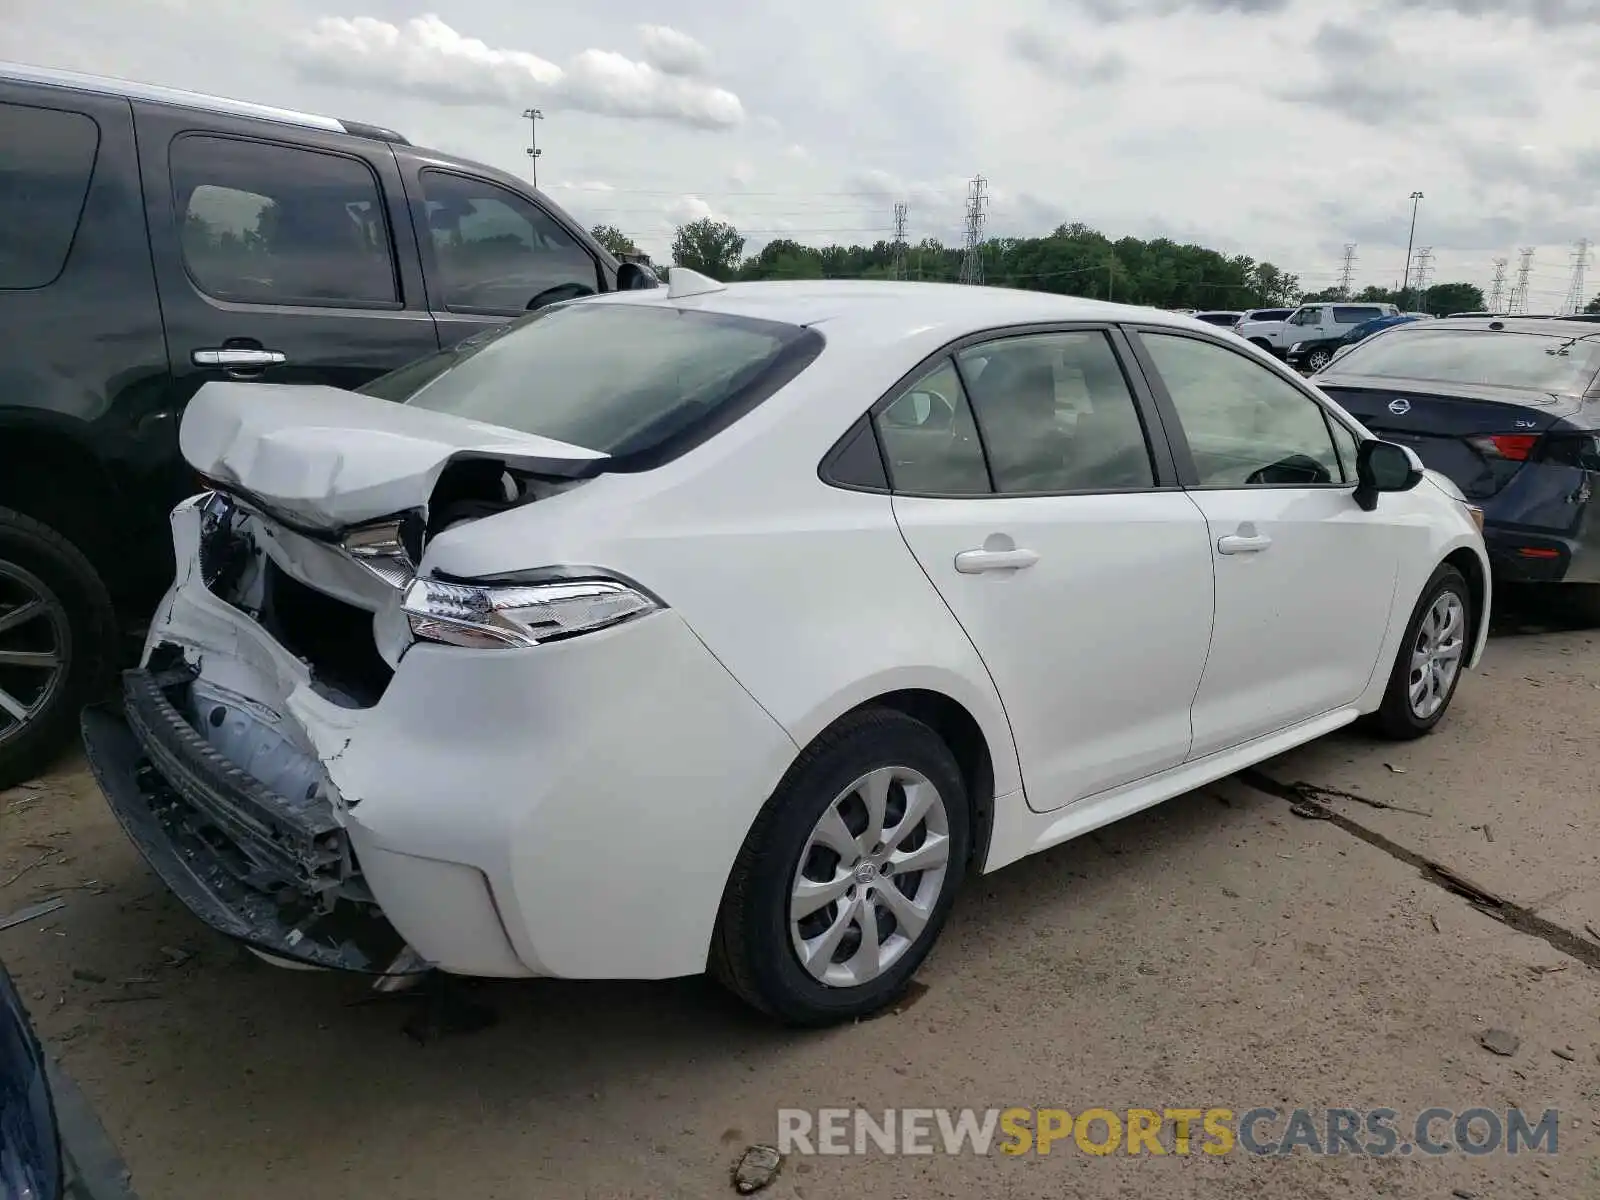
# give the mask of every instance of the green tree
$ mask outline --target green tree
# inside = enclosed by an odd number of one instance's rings
[[[1369,285],[1363,289],[1353,297],[1354,301],[1364,303],[1391,303],[1398,304],[1399,293],[1390,289]]]
[[[613,225],[597,224],[591,229],[591,234],[597,242],[615,257],[638,253],[635,243]]]
[[[702,218],[677,228],[672,246],[673,263],[718,280],[726,281],[734,277],[740,266],[745,240],[732,224]]]
[[[1481,289],[1471,283],[1459,282],[1447,282],[1429,287],[1422,295],[1422,310],[1437,316],[1445,316],[1453,312],[1466,312],[1483,311],[1485,307],[1485,298]]]
[[[1586,314],[1600,314],[1600,295],[1597,295],[1584,307],[1583,312]]]

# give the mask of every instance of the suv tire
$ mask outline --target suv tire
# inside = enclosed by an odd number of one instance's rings
[[[53,529],[10,509],[0,508],[0,789],[37,776],[72,741],[82,707],[100,697],[111,678],[118,650],[116,617],[106,587],[85,556]]]

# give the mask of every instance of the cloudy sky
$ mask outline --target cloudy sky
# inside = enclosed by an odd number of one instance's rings
[[[1034,234],[1076,219],[1113,234],[1164,235],[1276,261],[1313,289],[1335,283],[1343,244],[1357,242],[1357,283],[1396,284],[1402,270],[1412,190],[1424,192],[1416,243],[1434,248],[1435,280],[1489,281],[1495,258],[1536,246],[1529,307],[1556,307],[1566,295],[1576,239],[1600,236],[1600,145],[1592,132],[1600,94],[1600,0],[812,0],[800,5],[769,0],[604,0],[586,7],[538,0],[135,0],[2,0],[0,58],[113,74],[392,125],[414,140],[526,173],[524,107],[542,107],[540,183],[584,221],[614,224],[663,257],[675,223],[707,214],[735,222],[753,249],[776,235],[817,243],[889,237],[895,201],[909,204],[909,234],[958,241],[965,179],[980,172],[990,181],[992,234]]]

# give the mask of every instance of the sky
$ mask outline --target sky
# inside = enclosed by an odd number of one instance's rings
[[[1397,285],[1404,266],[1412,191],[1421,191],[1415,245],[1433,249],[1433,281],[1490,282],[1494,260],[1534,246],[1528,307],[1554,310],[1567,296],[1578,238],[1600,239],[1600,143],[1592,131],[1600,93],[1600,0],[889,0],[670,0],[607,0],[587,6],[524,0],[2,0],[0,58],[137,79],[392,126],[414,141],[528,175],[526,107],[539,107],[539,185],[586,224],[614,224],[663,262],[676,224],[707,215],[736,224],[752,251],[776,236],[817,244],[890,239],[895,202],[908,205],[908,236],[959,243],[968,178],[986,178],[990,236],[1042,235],[1063,221],[1081,221],[1112,236],[1169,237],[1276,262],[1312,290],[1336,284],[1345,244],[1356,243],[1355,284]],[[1600,267],[1592,268],[1585,293],[1600,293]]]

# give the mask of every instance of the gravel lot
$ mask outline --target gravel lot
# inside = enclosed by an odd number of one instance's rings
[[[195,924],[141,866],[79,763],[0,797],[0,914],[61,894],[65,910],[0,934],[0,951],[38,1019],[126,1154],[144,1200],[386,1197],[690,1197],[732,1195],[728,1169],[748,1143],[773,1140],[778,1107],[864,1106],[1257,1107],[1524,1108],[1561,1110],[1560,1154],[1383,1158],[1095,1157],[1067,1149],[1048,1156],[791,1158],[763,1196],[1251,1197],[1600,1197],[1600,907],[1593,749],[1600,738],[1600,632],[1541,629],[1511,613],[1438,735],[1400,748],[1342,734],[973,883],[921,978],[928,989],[895,1015],[815,1035],[770,1029],[702,980],[612,986],[534,982],[470,987],[499,1017],[491,1028],[419,1042],[403,1031],[423,1010],[414,998],[367,1003],[359,981],[262,966]],[[1490,1027],[1513,1032],[1521,1046],[1503,1058],[1478,1044]],[[1295,784],[1313,785],[1312,805],[1294,809]]]

